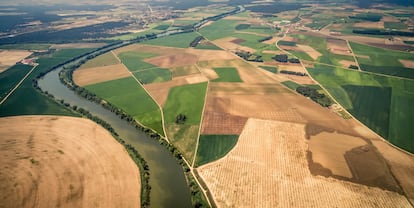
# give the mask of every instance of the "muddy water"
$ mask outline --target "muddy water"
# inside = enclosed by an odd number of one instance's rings
[[[99,105],[78,96],[61,83],[58,76],[60,68],[49,73],[39,81],[39,85],[43,91],[47,91],[59,99],[64,99],[66,103],[69,103],[85,109],[112,125],[116,132],[128,143],[134,146],[137,151],[142,155],[147,162],[150,168],[150,180],[151,190],[150,201],[151,207],[191,207],[190,191],[186,183],[185,177],[182,168],[167,150],[155,140],[140,132],[126,122],[117,117],[116,115]]]

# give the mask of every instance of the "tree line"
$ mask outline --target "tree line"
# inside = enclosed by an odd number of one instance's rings
[[[389,30],[369,29],[353,29],[352,32],[358,34],[378,35],[384,35],[401,36],[414,37],[414,32],[412,31],[407,31]]]
[[[304,86],[300,86],[296,88],[296,92],[303,95],[303,96],[308,97],[315,102],[319,104],[324,107],[328,107],[332,105],[333,104],[330,98],[328,97],[324,94],[320,93],[315,89],[308,87]]]
[[[148,135],[150,138],[157,139],[160,144],[165,146],[169,150],[173,156],[183,168],[185,175],[187,179],[187,183],[191,191],[191,196],[192,204],[196,207],[209,207],[203,193],[193,177],[188,166],[185,162],[181,153],[176,147],[166,141],[160,134],[149,128],[143,126],[139,123],[131,116],[125,112],[121,109],[110,103],[102,99],[95,94],[82,87],[76,85],[73,81],[73,71],[81,65],[75,64],[65,68],[59,73],[59,77],[61,82],[80,96],[90,101],[101,105],[105,108],[116,114],[120,118],[126,121],[131,125],[133,125],[136,129],[141,131]],[[144,184],[145,180],[149,180],[149,171],[146,177],[144,173],[144,177],[143,182],[142,188],[143,188],[142,192],[144,196],[142,196],[143,206],[149,206],[149,195],[151,188],[149,184]],[[184,115],[180,117],[181,120],[186,116]]]

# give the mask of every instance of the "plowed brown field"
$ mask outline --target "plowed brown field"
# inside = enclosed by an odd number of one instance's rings
[[[140,181],[139,170],[122,145],[117,142],[106,130],[89,120],[71,117],[43,116],[21,116],[0,118],[0,207],[140,207]]]
[[[249,119],[234,149],[223,158],[217,161],[203,166],[198,169],[200,175],[206,183],[218,207],[399,207],[412,207],[404,196],[397,193],[335,179],[312,175],[309,170],[306,157],[307,145],[305,137],[305,125],[273,121],[269,121],[254,119]]]

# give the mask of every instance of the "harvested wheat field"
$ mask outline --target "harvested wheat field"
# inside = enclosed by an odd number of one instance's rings
[[[87,68],[79,69],[75,70],[73,74],[73,78],[75,83],[80,86],[84,86],[97,83],[113,80],[127,77],[131,76],[131,74],[126,67],[122,64],[115,64],[117,65],[112,65],[99,67]]]
[[[312,59],[317,60],[322,54],[310,46],[306,45],[302,45],[298,44],[297,46],[303,51],[307,53]]]
[[[0,207],[140,207],[140,181],[139,170],[122,145],[117,142],[106,130],[89,120],[71,117],[45,116],[21,116],[0,118],[0,132],[1,136],[0,143]]]
[[[336,54],[342,55],[346,55],[350,56],[352,55],[347,43],[345,40],[333,38],[327,38],[327,47],[330,52]]]
[[[307,149],[305,125],[299,124],[253,119],[249,119],[239,138],[237,145],[223,158],[217,161],[198,168],[198,172],[210,190],[215,202],[218,207],[399,207],[412,207],[404,196],[397,193],[372,187],[320,176],[314,176],[309,172],[306,156]]]
[[[380,29],[384,29],[384,22],[381,21],[377,22],[370,22],[366,21],[368,22],[363,22],[355,23],[353,26],[357,28],[369,28],[369,29],[373,28]]]
[[[0,66],[5,66],[1,68],[7,68],[14,65],[18,62],[32,54],[32,52],[21,50],[0,50]],[[0,72],[2,72],[1,70]]]

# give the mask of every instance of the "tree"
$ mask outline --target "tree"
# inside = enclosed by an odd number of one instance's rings
[[[181,113],[177,115],[176,118],[176,119],[175,123],[178,124],[184,124],[187,118],[184,114]]]
[[[288,56],[285,54],[278,54],[280,55],[276,55],[273,57],[271,58],[279,62],[284,62],[284,63],[288,62]]]

